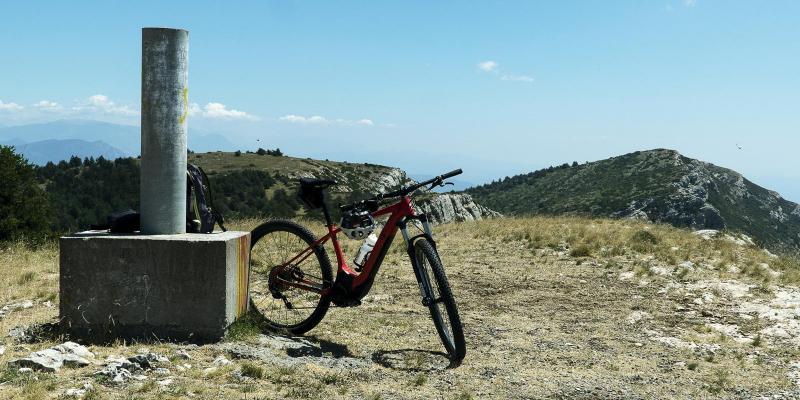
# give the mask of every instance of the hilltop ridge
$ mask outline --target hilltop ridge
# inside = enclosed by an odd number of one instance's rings
[[[479,203],[505,214],[523,215],[552,214],[576,214],[603,217],[631,218],[666,223],[680,227],[739,231],[752,237],[760,244],[772,250],[795,252],[800,248],[800,205],[782,198],[778,193],[761,187],[746,179],[738,172],[684,156],[674,150],[664,149],[635,152],[603,160],[582,164],[566,164],[516,176],[467,190]]]

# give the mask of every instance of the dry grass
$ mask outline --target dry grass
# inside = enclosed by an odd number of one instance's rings
[[[705,327],[709,321],[739,321],[726,302],[698,305],[677,294],[659,292],[664,285],[731,279],[765,287],[767,297],[772,284],[798,283],[798,262],[789,258],[775,258],[756,248],[736,245],[723,239],[704,240],[688,232],[667,226],[628,221],[539,217],[453,224],[435,227],[435,236],[462,315],[469,351],[461,368],[442,369],[441,346],[426,311],[420,304],[416,283],[400,240],[389,254],[370,295],[359,308],[336,308],[306,337],[321,344],[328,357],[350,357],[368,361],[368,367],[334,368],[309,360],[291,367],[254,360],[234,360],[234,365],[206,371],[218,355],[231,356],[217,346],[187,348],[192,360],[174,359],[169,368],[173,383],[164,387],[153,382],[166,378],[149,373],[148,380],[115,386],[91,376],[98,367],[62,370],[57,374],[21,375],[5,367],[8,360],[55,343],[17,344],[5,335],[12,327],[53,321],[57,315],[57,246],[51,243],[35,251],[21,244],[11,244],[0,250],[0,305],[31,299],[36,306],[13,312],[0,321],[0,335],[8,350],[0,358],[0,398],[59,398],[66,390],[90,381],[96,388],[87,398],[119,399],[398,398],[430,399],[586,397],[703,398],[792,390],[793,384],[787,379],[788,363],[798,357],[796,349],[759,336],[753,343],[740,343]],[[120,343],[89,348],[101,359],[113,354],[129,356],[143,347],[171,357],[179,346],[171,343]],[[721,349],[711,354],[668,346],[653,339],[651,331],[699,345],[718,345]],[[227,340],[252,343],[257,335],[248,324],[241,324]],[[740,321],[742,331],[757,333],[767,321]],[[230,226],[248,231],[261,221],[250,220],[233,222]],[[633,325],[626,321],[634,310],[651,316]],[[345,249],[352,255],[359,243],[344,240]],[[637,272],[632,280],[619,280],[624,272]],[[188,363],[193,367],[179,372],[177,365]],[[661,269],[674,271],[672,276],[661,276]],[[688,260],[694,268],[679,267]],[[55,307],[42,305],[51,300]],[[318,233],[322,225],[313,224]]]

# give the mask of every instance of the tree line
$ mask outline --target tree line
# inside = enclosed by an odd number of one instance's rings
[[[110,161],[102,157],[81,159],[77,157],[55,163],[50,162],[43,166],[32,165],[10,147],[0,145],[0,237],[0,242],[21,239],[33,239],[40,240],[65,233],[89,229],[90,225],[105,222],[108,215],[117,211],[139,208],[139,183],[140,179],[139,160],[132,158],[118,158]],[[243,169],[209,174],[213,207],[221,212],[228,219],[252,217],[293,217],[301,214],[313,218],[321,218],[320,210],[306,210],[297,195],[297,183],[279,174],[257,169]],[[354,191],[349,193],[335,195],[331,204],[357,200],[368,194]],[[269,155],[283,155],[277,148]]]

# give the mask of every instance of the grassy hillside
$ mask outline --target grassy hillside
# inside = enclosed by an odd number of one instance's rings
[[[332,205],[358,200],[385,190],[390,190],[410,182],[402,170],[377,165],[303,159],[284,156],[260,155],[252,153],[213,152],[189,154],[189,162],[199,165],[207,171],[212,187],[213,205],[229,218],[269,216],[286,217],[308,215],[319,218],[320,212],[307,210],[297,196],[298,186],[297,179],[301,177],[334,178],[340,183],[328,190]],[[48,193],[50,206],[54,216],[52,223],[54,232],[72,231],[88,229],[89,225],[104,221],[108,214],[129,208],[139,209],[139,160],[125,157],[114,161],[89,159],[81,160],[75,157],[70,160],[37,168],[39,181]]]
[[[38,399],[63,397],[67,389],[93,384],[87,398],[119,399],[366,398],[372,399],[597,398],[751,398],[755,397],[798,398],[799,334],[794,316],[800,314],[800,267],[795,259],[772,256],[736,237],[721,235],[704,238],[687,230],[636,221],[563,217],[530,217],[440,225],[434,231],[463,319],[469,352],[461,367],[447,370],[434,327],[420,301],[412,270],[401,246],[393,246],[371,293],[360,308],[336,308],[303,339],[261,334],[252,323],[237,323],[225,343],[197,346],[158,342],[118,343],[89,347],[99,364],[109,355],[129,356],[145,349],[171,358],[157,366],[166,370],[142,372],[144,379],[115,384],[93,375],[101,365],[63,369],[55,374],[23,374],[7,367],[7,361],[65,340],[44,337],[22,344],[7,335],[13,328],[54,322],[57,315],[57,250],[54,244],[35,251],[21,244],[0,249],[0,286],[0,305],[12,305],[0,321],[0,398]],[[236,229],[250,229],[257,220],[234,223]],[[346,251],[351,254],[360,243],[345,240]],[[231,360],[231,365],[213,365],[219,355]],[[253,359],[238,359],[235,354],[258,354]],[[14,306],[31,299],[31,307]]]
[[[581,164],[567,164],[509,178],[467,190],[477,202],[505,214],[518,215],[546,215],[569,214],[603,217],[628,217],[668,223],[676,226],[704,229],[724,229],[746,233],[758,242],[774,251],[797,252],[800,247],[800,206],[752,183],[734,171],[685,157],[672,150],[659,149],[632,153],[596,162]]]

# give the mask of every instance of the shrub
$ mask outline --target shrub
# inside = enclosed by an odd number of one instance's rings
[[[591,254],[591,250],[588,246],[584,245],[579,245],[570,250],[570,256],[575,257],[589,257]]]
[[[241,375],[255,379],[260,379],[264,377],[264,370],[262,367],[250,362],[245,362],[241,367]]]

